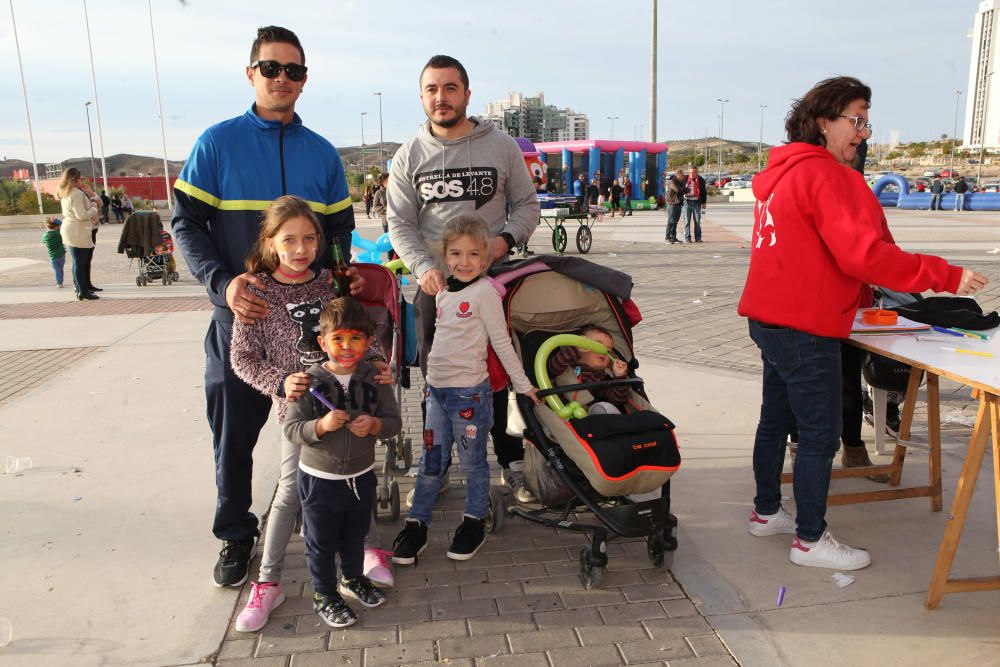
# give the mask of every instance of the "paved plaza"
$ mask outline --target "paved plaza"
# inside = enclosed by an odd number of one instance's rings
[[[100,228],[93,279],[105,289],[99,302],[76,302],[71,288],[55,290],[38,229],[0,228],[0,453],[33,460],[23,474],[0,475],[0,507],[4,507],[0,556],[5,572],[0,617],[13,625],[13,640],[0,650],[0,665],[257,665],[261,666],[442,664],[453,665],[747,665],[988,664],[994,661],[1000,591],[946,596],[939,611],[927,612],[922,603],[975,410],[967,387],[941,381],[945,512],[932,513],[926,499],[834,507],[828,517],[838,539],[871,550],[874,564],[843,589],[834,585],[827,570],[795,567],[787,561],[787,540],[751,537],[744,530],[753,492],[750,455],[759,401],[759,356],[736,309],[747,268],[753,208],[746,204],[711,205],[704,220],[704,244],[666,245],[663,212],[638,212],[631,218],[599,221],[588,260],[629,272],[644,320],[635,330],[637,356],[652,402],[676,423],[685,463],[673,481],[673,510],[680,520],[680,546],[669,571],[652,567],[642,541],[613,541],[603,588],[585,591],[577,574],[583,537],[511,519],[470,562],[453,562],[443,556],[462,510],[461,474],[437,504],[429,548],[417,566],[399,569],[385,607],[361,612],[357,627],[330,631],[312,612],[301,537],[291,541],[283,581],[288,598],[260,633],[236,633],[232,623],[250,591],[213,589],[209,576],[219,546],[210,533],[213,487],[211,437],[204,415],[202,340],[211,311],[202,288],[191,279],[179,257],[181,282],[138,288],[128,260],[115,252],[120,225]],[[886,215],[898,243],[909,251],[934,253],[988,275],[992,282],[977,299],[987,309],[1000,308],[1000,236],[1000,214],[888,210]],[[995,574],[998,567],[994,491],[983,475],[955,569],[960,576]],[[279,443],[274,423],[266,427],[255,456],[255,512],[264,515],[276,484]],[[418,442],[421,410],[413,388],[403,397],[404,430]],[[903,483],[918,483],[927,473],[924,451],[909,454]],[[382,520],[379,537],[387,548],[403,521]],[[534,252],[552,251],[544,224],[531,240]],[[360,233],[374,239],[381,229],[356,211]],[[870,490],[871,481],[837,480],[838,489]],[[404,496],[414,481],[404,473],[399,478]],[[775,603],[779,586],[788,589],[782,606]],[[918,428],[926,416],[918,404]]]

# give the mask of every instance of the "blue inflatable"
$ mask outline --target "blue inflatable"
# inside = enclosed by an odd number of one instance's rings
[[[908,181],[903,176],[896,174],[887,174],[878,180],[873,187],[873,191],[883,207],[895,207],[906,210],[930,210],[931,192],[910,192]],[[993,211],[1000,210],[1000,193],[994,192],[967,192],[964,199],[964,210]],[[946,193],[941,196],[940,208],[944,210],[955,210],[956,197],[955,193]],[[898,192],[884,192],[885,187],[892,185],[898,187]]]

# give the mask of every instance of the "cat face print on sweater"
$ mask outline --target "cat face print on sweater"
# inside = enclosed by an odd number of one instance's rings
[[[286,309],[291,320],[300,326],[300,334],[295,349],[300,353],[300,360],[305,367],[324,361],[326,357],[319,344],[317,338],[320,332],[319,318],[322,307],[322,301],[317,300],[295,304],[286,304]]]

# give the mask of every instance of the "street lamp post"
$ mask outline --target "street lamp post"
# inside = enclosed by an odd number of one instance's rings
[[[96,165],[94,155],[92,136],[89,112],[89,106],[93,103],[90,101],[86,101],[85,106],[87,121],[91,160],[92,174],[92,179],[95,188],[97,187],[96,174]]]
[[[719,169],[719,178],[721,181],[724,168],[723,156],[724,134],[724,107],[726,103],[730,102],[730,99],[717,98],[717,100],[720,104],[721,111],[720,116],[720,130]]]
[[[954,178],[955,164],[955,153],[957,129],[957,125],[960,101],[960,97],[962,93],[961,89],[955,91],[956,97],[955,118],[952,139],[951,164],[952,178]]]
[[[613,140],[614,138],[614,121],[620,119],[620,117],[616,116],[607,116],[606,118],[610,120],[611,122],[610,138]]]
[[[762,138],[764,119],[764,111],[767,107],[767,105],[760,105],[761,114],[760,129],[758,147],[758,151],[757,172],[761,171],[762,167]]]
[[[384,173],[386,169],[386,164],[384,156],[383,120],[382,111],[382,92],[380,91],[373,94],[378,97],[379,109],[379,119],[380,141],[379,147],[380,159],[380,172]]]
[[[365,159],[364,123],[367,112],[361,112],[361,152],[362,174],[362,193],[363,195],[367,184],[366,166]]]
[[[85,26],[88,39],[88,49],[90,56],[90,60],[94,98],[100,152],[101,156],[102,170],[102,174],[104,189],[108,190],[107,172],[103,141],[103,137],[99,97],[97,92],[96,77],[93,54],[86,0],[83,0],[83,5],[85,21]]]

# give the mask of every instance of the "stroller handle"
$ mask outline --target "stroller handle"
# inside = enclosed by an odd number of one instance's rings
[[[576,401],[571,401],[568,405],[564,405],[557,392],[547,393],[553,386],[547,368],[547,360],[551,353],[558,347],[568,346],[575,347],[600,354],[610,356],[608,349],[599,342],[578,335],[568,334],[558,334],[548,338],[539,348],[534,359],[534,370],[540,391],[538,397],[543,397],[550,408],[562,419],[567,420],[572,417],[582,418],[587,416],[587,411]],[[559,393],[566,390],[559,388]]]

